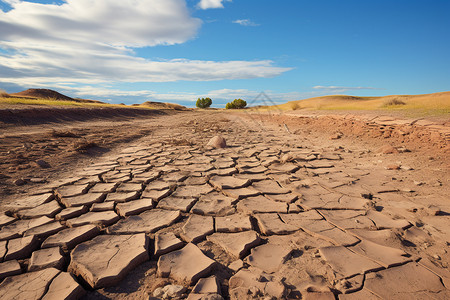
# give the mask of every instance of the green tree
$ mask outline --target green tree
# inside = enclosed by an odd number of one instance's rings
[[[212,102],[213,101],[209,98],[198,98],[197,102],[196,103],[196,107],[201,108],[209,108],[211,106]]]
[[[247,102],[244,100],[240,99],[236,99],[231,102],[227,103],[225,108],[228,109],[241,109],[246,107],[247,106]]]

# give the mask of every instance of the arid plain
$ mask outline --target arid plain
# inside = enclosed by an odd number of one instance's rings
[[[450,92],[420,96],[400,96],[383,99],[312,99],[270,108],[264,107],[243,110],[195,109],[164,105],[151,109],[141,106],[106,106],[96,103],[68,105],[18,103],[11,100],[1,102],[0,111],[0,294],[2,299],[361,299],[450,299],[450,175],[450,122],[448,109]]]

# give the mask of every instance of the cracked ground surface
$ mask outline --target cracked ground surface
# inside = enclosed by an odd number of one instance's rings
[[[220,295],[226,299],[450,299],[450,209],[448,179],[448,153],[440,149],[433,152],[416,147],[403,151],[408,144],[394,145],[395,151],[386,151],[387,139],[358,139],[346,132],[337,138],[335,132],[338,127],[313,130],[295,117],[260,114],[230,114],[214,112],[185,112],[142,120],[121,125],[116,134],[126,138],[126,131],[140,131],[140,136],[109,151],[81,160],[41,182],[28,183],[21,193],[2,197],[0,220],[0,293],[3,299],[13,299],[26,294],[28,299],[149,299],[157,288],[178,285],[184,286],[176,298],[200,299]],[[42,248],[58,248],[63,259],[43,259],[28,272],[32,254]],[[224,137],[228,147],[216,149],[205,146],[216,135]],[[104,128],[111,135],[114,129],[112,125]]]

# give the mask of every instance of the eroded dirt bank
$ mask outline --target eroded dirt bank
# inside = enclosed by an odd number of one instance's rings
[[[304,299],[310,297],[329,299],[399,299],[426,298],[447,299],[450,294],[449,250],[450,240],[450,213],[447,143],[439,138],[435,144],[425,140],[422,146],[395,138],[398,127],[394,124],[379,127],[366,124],[362,132],[353,133],[350,125],[359,126],[358,120],[306,119],[289,116],[219,112],[182,112],[174,114],[119,122],[67,124],[55,134],[47,128],[41,132],[46,138],[35,140],[27,153],[33,153],[50,142],[70,146],[74,137],[61,137],[63,131],[87,130],[93,138],[109,140],[117,136],[129,141],[112,144],[102,153],[102,147],[93,147],[83,154],[61,156],[62,151],[42,152],[42,159],[50,163],[50,168],[35,167],[31,176],[45,178],[43,183],[28,182],[22,186],[9,185],[9,195],[4,197],[3,208],[7,210],[0,233],[0,241],[12,246],[20,239],[23,250],[15,251],[9,246],[2,257],[8,261],[16,261],[22,275],[12,276],[0,283],[0,291],[12,299],[17,286],[28,288],[25,283],[37,277],[42,279],[29,289],[41,291],[42,295],[58,291],[61,277],[75,276],[67,290],[81,295],[86,290],[85,299],[149,299],[149,295],[162,298],[171,294],[181,298],[200,299],[204,296],[229,299]],[[31,252],[61,246],[63,261],[54,268],[44,267],[40,273],[26,271],[30,267],[35,270],[43,267],[31,258]],[[214,135],[223,135],[229,147],[221,149],[204,147]],[[5,139],[13,145],[28,135],[20,133],[15,137],[10,135]],[[391,137],[374,136],[381,128],[392,131]],[[65,171],[57,162],[66,158]],[[421,129],[420,137],[428,136],[427,129]],[[418,124],[411,124],[414,133]]]

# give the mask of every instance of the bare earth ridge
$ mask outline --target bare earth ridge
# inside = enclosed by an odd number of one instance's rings
[[[227,113],[212,110],[157,113],[103,118],[53,120],[45,125],[22,124],[10,116],[7,124],[0,124],[0,182],[0,295],[6,299],[80,299],[159,299],[170,294],[172,298],[205,299],[365,299],[450,299],[450,278],[449,121],[408,120],[397,117],[339,114],[306,115],[299,113]],[[208,142],[215,136],[224,137],[227,146],[209,147]],[[83,151],[75,150],[74,144],[82,140],[95,143]]]

